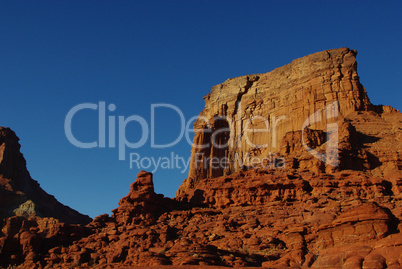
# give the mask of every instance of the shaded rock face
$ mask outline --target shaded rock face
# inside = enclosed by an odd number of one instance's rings
[[[53,218],[30,217],[20,216],[15,216],[0,220],[0,266],[5,266],[23,264],[22,268],[34,268],[41,265],[37,262],[42,260],[42,264],[49,261],[44,260],[44,253],[53,253],[54,249],[60,248],[60,246],[67,246],[73,244],[73,242],[89,235],[91,231],[81,225],[68,224],[62,223],[58,220]],[[52,260],[54,256],[50,255],[46,259]]]
[[[35,217],[33,216],[46,217],[52,217],[67,223],[88,224],[92,219],[60,203],[52,196],[46,193],[35,180],[32,179],[26,167],[26,162],[23,156],[20,152],[20,148],[19,139],[13,131],[8,128],[0,127],[0,218],[14,216]]]
[[[266,74],[235,78],[213,88],[211,94],[206,97],[206,106],[195,124],[196,132],[192,154],[192,165],[188,178],[179,189],[175,198],[171,199],[155,193],[151,172],[140,171],[128,194],[122,198],[111,216],[105,214],[97,217],[87,225],[69,225],[52,218],[28,217],[37,208],[35,200],[4,199],[3,204],[7,208],[16,203],[25,215],[6,218],[0,222],[0,267],[16,264],[24,268],[100,268],[161,267],[180,268],[214,266],[285,268],[402,268],[402,114],[390,107],[371,105],[356,73],[355,50],[339,49],[317,53],[294,61],[290,64]],[[264,139],[278,141],[264,148],[250,147],[246,132],[248,126],[261,127],[265,117],[274,122],[283,115],[287,116],[278,122],[277,132],[260,133],[250,132],[253,139],[260,142]],[[15,168],[15,159],[0,158],[0,167],[5,175],[28,175]],[[267,164],[233,166],[231,160],[237,156],[265,158]],[[6,191],[25,184],[24,177],[20,176],[14,181],[1,181]],[[214,159],[229,159],[228,165],[214,167]],[[232,129],[239,111],[243,114],[236,123],[239,129]],[[200,154],[209,158],[204,158],[195,166],[196,158]],[[331,126],[336,126],[336,137],[332,131]],[[334,140],[336,147],[331,147]]]

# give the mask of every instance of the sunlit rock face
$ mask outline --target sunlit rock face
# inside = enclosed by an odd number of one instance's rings
[[[230,79],[212,88],[211,93],[204,97],[205,107],[194,124],[195,134],[191,156],[190,168],[188,178],[179,190],[178,194],[188,188],[194,188],[200,179],[227,175],[247,167],[277,168],[283,166],[300,167],[317,171],[333,171],[335,167],[353,168],[351,162],[341,162],[347,159],[346,153],[339,159],[337,151],[326,155],[320,153],[326,149],[338,151],[339,149],[339,136],[360,140],[358,128],[367,128],[358,123],[348,127],[348,123],[356,118],[357,113],[364,114],[371,118],[372,126],[378,123],[388,128],[392,119],[383,117],[376,120],[374,114],[379,115],[385,111],[389,114],[396,110],[388,107],[373,106],[370,102],[365,90],[360,83],[357,72],[356,51],[345,48],[340,48],[316,53],[293,61],[289,64],[264,74],[251,75]],[[304,153],[308,149],[314,149],[321,146],[320,152],[316,151],[319,158],[312,158],[308,155],[287,157]],[[336,145],[329,145],[328,141],[336,142]],[[337,137],[330,137],[334,133]]]

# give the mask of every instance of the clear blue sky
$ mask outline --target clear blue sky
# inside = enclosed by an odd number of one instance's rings
[[[32,177],[49,193],[65,204],[93,217],[116,208],[119,199],[126,195],[139,170],[129,168],[129,160],[119,161],[117,148],[79,149],[67,140],[64,130],[64,119],[71,108],[82,103],[99,103],[114,104],[117,109],[106,116],[139,116],[150,122],[151,104],[166,103],[178,106],[188,120],[199,113],[204,105],[203,96],[209,93],[211,87],[233,77],[255,73],[264,73],[308,54],[332,48],[349,47],[358,51],[358,70],[361,80],[374,104],[386,104],[401,109],[402,45],[401,1],[262,1],[0,1],[0,125],[12,128],[21,139],[22,150]],[[156,111],[156,143],[172,142],[179,133],[180,123],[177,115],[172,109],[162,108]],[[76,137],[85,142],[95,141],[98,133],[97,111],[87,109],[79,112],[73,119],[73,132]],[[172,198],[186,174],[177,169],[159,169],[154,176],[156,191]],[[143,157],[164,157],[173,154],[186,158],[190,156],[190,145],[183,139],[178,145],[165,149],[152,149],[149,142],[137,149],[127,149],[127,154],[136,153]],[[127,138],[134,142],[140,139],[140,125],[134,123],[127,126]]]

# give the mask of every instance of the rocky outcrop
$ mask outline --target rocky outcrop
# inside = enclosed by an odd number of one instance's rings
[[[26,162],[20,151],[19,139],[13,131],[8,128],[0,127],[0,218],[4,218],[12,216],[35,217],[33,216],[46,217],[53,217],[67,223],[88,224],[92,219],[60,203],[52,196],[46,193],[35,180],[32,179],[26,167]]]
[[[137,176],[137,178],[135,182],[131,184],[130,191],[128,195],[120,200],[118,208],[113,210],[112,218],[114,219],[119,226],[136,224],[147,225],[152,222],[165,212],[173,209],[179,206],[174,200],[165,197],[161,194],[155,194],[152,176],[153,177],[152,173],[141,171]]]
[[[235,238],[242,238],[241,246],[247,247],[250,253],[259,253],[264,246],[265,236],[270,235],[270,241],[281,242],[280,248],[272,246],[263,249],[272,255],[266,255],[262,265],[271,268],[305,267],[326,268],[362,268],[362,263],[369,263],[374,253],[380,253],[382,267],[369,267],[373,268],[385,268],[391,265],[398,267],[402,264],[398,253],[402,250],[402,238],[400,233],[402,216],[401,212],[402,204],[401,195],[392,191],[400,188],[401,182],[391,182],[386,179],[367,176],[364,172],[344,171],[331,174],[318,174],[306,171],[302,172],[287,170],[280,171],[259,169],[235,173],[231,175],[200,181],[196,190],[189,192],[185,199],[197,206],[216,208],[221,212],[230,211],[229,219],[235,219],[237,229],[231,230]],[[223,241],[226,236],[221,233],[215,236]],[[249,242],[248,238],[253,238],[254,245]],[[241,230],[249,235],[245,236]],[[366,251],[359,252],[361,248]],[[354,263],[360,263],[360,267]]]
[[[198,189],[190,193],[179,201],[154,195],[151,174],[144,172],[139,173],[128,195],[122,199],[112,216],[102,215],[95,218],[91,223],[81,230],[63,227],[64,234],[72,233],[76,236],[74,242],[64,239],[62,246],[55,246],[42,240],[38,228],[26,228],[9,232],[11,225],[6,224],[2,231],[10,235],[18,231],[19,241],[26,254],[23,265],[54,268],[65,267],[117,268],[137,266],[147,267],[170,266],[174,267],[194,265],[203,266],[260,266],[272,268],[399,268],[402,264],[400,254],[402,250],[401,222],[402,218],[402,195],[393,191],[402,188],[402,181],[392,182],[386,179],[369,176],[360,171],[342,171],[331,174],[277,170],[252,169],[200,182]],[[39,241],[42,252],[36,254]]]

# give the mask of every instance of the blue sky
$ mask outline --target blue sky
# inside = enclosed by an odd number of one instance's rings
[[[358,51],[358,72],[373,104],[386,104],[401,109],[400,79],[402,74],[401,2],[394,1],[112,1],[0,1],[0,125],[12,128],[21,139],[21,150],[26,158],[31,175],[49,193],[65,204],[91,217],[110,212],[127,193],[139,170],[129,165],[128,154],[157,158],[174,155],[186,158],[190,157],[190,145],[183,138],[176,146],[163,149],[152,149],[149,140],[139,149],[127,149],[127,160],[119,160],[117,148],[103,148],[81,149],[71,144],[66,137],[64,127],[65,118],[70,109],[82,103],[114,105],[115,111],[107,111],[106,118],[138,116],[150,123],[152,104],[163,103],[178,107],[187,121],[202,110],[204,103],[202,97],[209,93],[211,87],[233,77],[249,74],[267,72],[308,54],[332,48],[349,47]],[[181,124],[177,113],[166,107],[155,110],[155,141],[160,144],[171,142],[179,135]],[[77,139],[86,142],[96,141],[98,133],[98,111],[86,109],[77,113],[73,119],[72,128]],[[154,176],[155,190],[171,198],[188,173],[182,169],[158,169]],[[141,126],[134,122],[126,125],[126,138],[133,142],[141,138]]]

